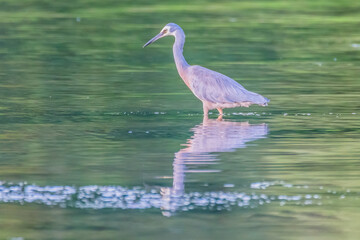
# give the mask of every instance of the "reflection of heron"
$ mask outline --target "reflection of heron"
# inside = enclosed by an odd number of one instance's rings
[[[213,109],[217,109],[222,116],[223,110],[221,109],[228,108],[238,107],[240,106],[247,107],[253,104],[264,106],[266,106],[269,101],[270,100],[256,93],[248,91],[241,85],[232,79],[222,74],[197,65],[191,66],[187,63],[183,55],[183,48],[185,41],[185,35],[182,29],[177,25],[173,23],[168,23],[161,31],[161,32],[145,44],[144,47],[163,37],[171,35],[175,37],[175,42],[173,46],[173,53],[177,69],[180,76],[196,97],[200,99],[203,103],[204,116],[208,114],[208,110]]]
[[[171,202],[171,197],[180,197],[184,192],[184,188],[185,172],[211,172],[211,170],[188,170],[187,165],[214,164],[218,160],[213,153],[220,152],[232,152],[239,148],[245,148],[247,142],[253,141],[258,139],[265,138],[268,132],[267,124],[250,124],[247,122],[236,122],[226,121],[219,118],[217,120],[205,118],[202,123],[191,129],[194,133],[192,137],[187,140],[186,147],[175,153],[175,156],[173,164],[173,188],[163,188],[162,190],[164,198],[169,198],[169,202]]]

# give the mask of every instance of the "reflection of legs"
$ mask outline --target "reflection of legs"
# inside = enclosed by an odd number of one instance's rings
[[[188,153],[183,149],[176,153],[175,152],[175,156],[173,164],[173,182],[172,195],[176,197],[176,196],[180,196],[184,194],[184,190],[185,186],[184,184],[185,180],[185,174],[186,168],[185,161]]]
[[[223,115],[223,110],[221,108],[217,108],[218,112],[219,110],[219,115]]]
[[[217,119],[217,121],[222,121],[223,119],[223,115],[219,115]]]

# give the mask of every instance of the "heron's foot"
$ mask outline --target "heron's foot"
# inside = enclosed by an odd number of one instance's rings
[[[219,111],[219,115],[223,115],[223,109],[219,108],[216,109]]]

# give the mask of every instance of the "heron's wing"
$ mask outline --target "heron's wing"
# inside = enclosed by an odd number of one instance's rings
[[[249,102],[262,105],[267,103],[270,100],[256,93],[248,91],[241,85],[232,79],[224,75],[219,73],[200,66],[193,66],[189,68],[190,85],[191,89],[196,96],[201,100],[203,100],[214,103],[232,103]]]

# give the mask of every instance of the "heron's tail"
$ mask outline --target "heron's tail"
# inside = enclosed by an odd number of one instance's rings
[[[257,93],[252,92],[248,91],[247,93],[247,97],[250,103],[251,102],[252,104],[256,104],[262,106],[267,106],[270,101],[269,99]]]
[[[263,97],[265,101],[262,106],[267,106],[270,101],[271,100],[265,97]]]

